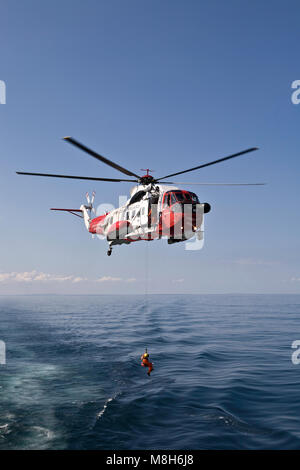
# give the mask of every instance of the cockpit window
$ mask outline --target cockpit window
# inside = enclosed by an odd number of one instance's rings
[[[195,193],[189,192],[189,194],[193,202],[198,203],[199,203],[199,201],[198,197]]]
[[[185,202],[185,198],[183,193],[181,192],[176,192],[174,193],[176,196],[177,201],[181,202]]]
[[[170,193],[165,193],[163,203],[164,206],[170,205]]]
[[[176,204],[177,201],[175,196],[174,193],[171,193],[171,205],[174,204]]]
[[[175,194],[177,199],[179,202],[188,203],[199,203],[199,201],[197,195],[191,192],[184,192],[178,191],[173,194]]]
[[[164,206],[171,205],[175,204],[179,202],[184,203],[199,203],[198,197],[195,193],[184,191],[186,192],[180,191],[172,191],[165,193],[163,202]]]

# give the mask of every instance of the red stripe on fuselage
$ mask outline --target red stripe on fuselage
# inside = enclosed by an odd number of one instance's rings
[[[89,228],[89,232],[95,234],[95,233],[102,234],[103,232],[103,222],[105,218],[106,218],[108,214],[106,214],[95,218],[91,220]]]

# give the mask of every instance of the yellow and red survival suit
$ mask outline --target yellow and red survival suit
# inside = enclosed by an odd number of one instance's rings
[[[146,351],[141,357],[142,363],[141,361],[141,366],[146,367],[148,367],[148,371],[147,373],[149,377],[150,375],[150,374],[153,369],[153,365],[149,360],[149,355]]]

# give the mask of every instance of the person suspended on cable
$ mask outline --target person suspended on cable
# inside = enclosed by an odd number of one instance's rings
[[[148,367],[148,371],[147,374],[149,377],[153,369],[153,365],[151,361],[150,363],[150,358],[146,347],[145,353],[141,355],[141,361],[142,359],[141,366],[146,367]]]

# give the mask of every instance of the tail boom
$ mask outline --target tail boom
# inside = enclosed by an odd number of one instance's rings
[[[82,214],[82,210],[80,209],[73,209],[57,208],[52,208],[49,210],[58,211],[62,211],[70,213],[73,215],[77,216],[81,218],[83,218]],[[77,213],[81,213],[81,215],[79,214]]]

